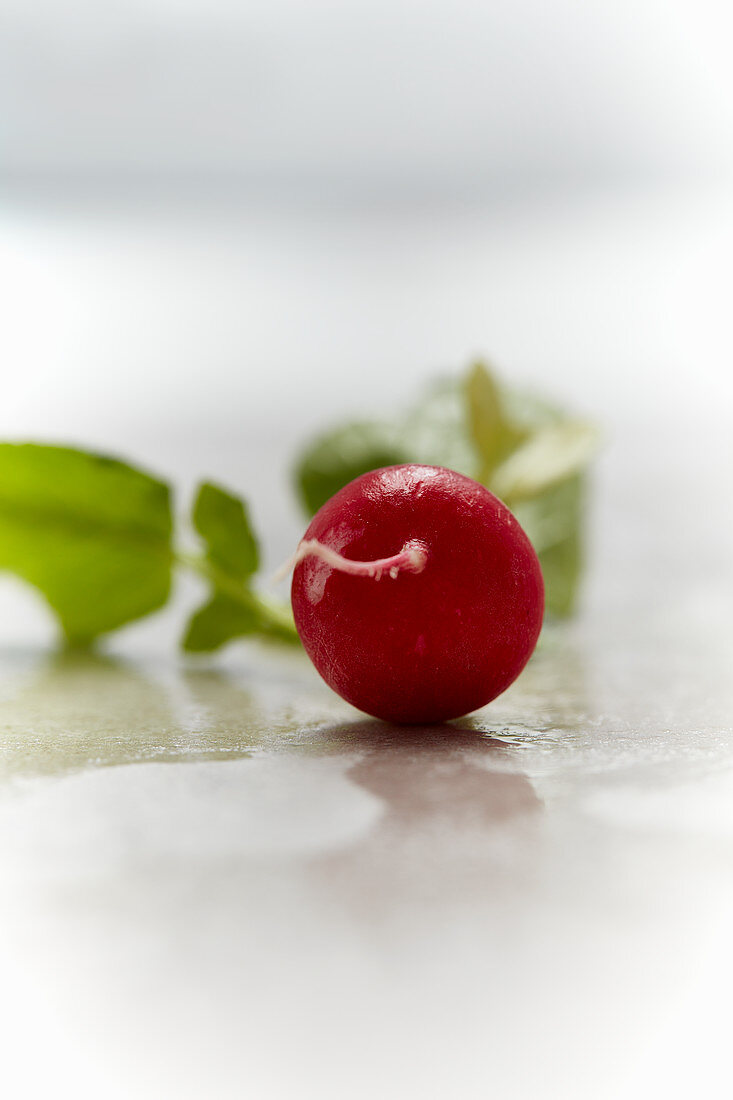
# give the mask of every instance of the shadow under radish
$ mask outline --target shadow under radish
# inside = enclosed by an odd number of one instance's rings
[[[520,770],[513,747],[461,723],[402,727],[366,719],[321,731],[322,738],[359,755],[344,773],[346,778],[381,802],[383,811],[371,831],[348,849],[317,860],[311,871],[337,903],[356,909],[371,924],[390,923],[397,907],[406,911],[429,904],[439,910],[470,902],[505,889],[513,876],[521,875],[531,855],[544,806],[528,777]]]

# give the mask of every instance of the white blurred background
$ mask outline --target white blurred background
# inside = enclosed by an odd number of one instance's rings
[[[176,455],[213,464],[221,449],[245,455],[252,437],[274,437],[278,454],[344,410],[404,401],[435,371],[461,369],[474,354],[487,354],[508,377],[538,384],[606,420],[696,413],[729,399],[728,287],[732,229],[733,109],[729,6],[712,0],[623,0],[613,5],[566,0],[459,3],[183,0],[95,3],[2,1],[1,61],[3,194],[0,248],[3,386],[0,435],[64,438],[148,456],[175,474]],[[243,489],[262,476],[262,468],[236,473]]]
[[[502,196],[545,199],[550,191],[575,193],[599,183],[605,187],[701,177],[732,164],[728,5],[710,0],[603,4],[526,0],[485,3],[399,0],[341,3],[331,0],[247,0],[161,0],[27,4],[5,0],[2,68],[6,102],[5,145],[11,176],[89,188],[99,183],[116,189],[218,184],[238,190],[346,200],[379,197],[389,202],[470,197],[491,202]]]

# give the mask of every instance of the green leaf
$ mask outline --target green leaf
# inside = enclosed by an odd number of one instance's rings
[[[245,606],[241,601],[236,601],[218,591],[212,598],[195,613],[190,620],[182,642],[183,649],[189,652],[208,652],[219,648],[227,642],[241,636],[258,633],[259,627],[259,617],[254,607]]]
[[[568,420],[541,429],[506,459],[494,473],[491,483],[492,491],[509,504],[530,499],[582,471],[588,464],[598,447],[598,433],[592,425],[579,421]]]
[[[199,488],[193,508],[193,524],[206,545],[205,555],[200,558],[182,555],[180,560],[200,573],[209,583],[211,591],[207,602],[194,613],[189,622],[181,644],[189,652],[209,652],[238,637],[256,635],[292,642],[298,640],[291,614],[287,608],[271,601],[253,590],[250,583],[259,563],[259,551],[244,501],[218,486],[205,482]]]
[[[342,487],[365,472],[381,467],[400,464],[410,460],[395,425],[376,422],[357,422],[320,436],[305,450],[296,464],[295,483],[306,511],[312,515]]]
[[[475,477],[478,473],[479,460],[466,428],[466,411],[462,383],[454,379],[441,379],[430,387],[424,396],[401,420],[356,422],[326,433],[315,440],[302,455],[296,466],[295,479],[299,494],[307,512],[313,514],[340,489],[361,474],[380,467],[412,462],[446,466]]]
[[[583,564],[582,531],[577,526],[567,537],[540,553],[539,558],[545,585],[547,611],[552,615],[563,618],[572,616],[577,609],[579,581],[582,574]]]
[[[478,362],[470,370],[465,381],[465,390],[469,431],[481,461],[478,479],[486,484],[499,464],[522,442],[526,433],[511,421],[506,412],[503,398],[498,384],[487,368]]]
[[[586,485],[584,475],[577,474],[549,488],[540,496],[518,504],[513,511],[537,552],[544,577],[547,609],[550,613],[562,617],[572,614],[576,606],[578,585],[583,565],[583,522]]]
[[[81,644],[164,606],[169,594],[172,562],[170,493],[167,485],[140,470],[111,458],[66,447],[5,443],[0,445],[0,569],[12,572],[40,590],[57,615],[65,635],[72,643]]]
[[[242,500],[220,487],[206,481],[199,488],[193,510],[193,524],[207,545],[207,559],[215,568],[220,569],[230,577],[241,580],[256,572],[259,566],[259,549],[250,524],[246,506]]]
[[[447,467],[474,478],[479,477],[480,459],[467,428],[465,394],[462,379],[444,378],[434,382],[405,418],[400,437],[409,461]]]
[[[542,494],[530,500],[518,502],[513,508],[513,512],[532,542],[535,550],[539,553],[563,540],[579,525],[584,513],[584,478],[578,474],[549,488]]]
[[[480,480],[515,512],[538,552],[545,576],[548,609],[557,615],[571,612],[582,566],[583,475],[598,446],[597,431],[590,425],[568,417],[565,411],[530,393],[503,386],[484,364],[475,364],[463,378],[443,378],[432,384],[403,419],[356,424],[327,433],[308,449],[299,462],[296,474],[299,493],[311,514],[345,484],[366,471],[385,465],[414,462],[445,466]]]
[[[289,610],[270,601],[249,589],[244,588],[238,592],[228,593],[216,589],[208,601],[192,615],[181,643],[183,649],[189,652],[209,652],[218,649],[230,641],[247,636],[263,637],[289,643],[298,643],[299,639]]]

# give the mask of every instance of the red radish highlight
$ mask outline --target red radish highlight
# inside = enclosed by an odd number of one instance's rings
[[[435,722],[458,717],[489,703],[515,680],[533,652],[541,627],[544,608],[544,588],[538,558],[516,519],[496,497],[474,480],[444,468],[411,464],[384,468],[362,475],[339,491],[317,512],[296,552],[291,594],[296,627],[306,650],[322,678],[349,703],[373,716],[399,723]]]

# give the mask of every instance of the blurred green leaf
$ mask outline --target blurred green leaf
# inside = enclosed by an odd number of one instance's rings
[[[583,475],[598,446],[597,432],[592,426],[569,417],[564,411],[534,395],[503,386],[484,364],[475,364],[463,378],[448,378],[435,381],[402,419],[349,425],[321,436],[301,457],[295,473],[299,491],[308,512],[313,513],[344,485],[361,474],[381,466],[410,462],[445,466],[480,480],[515,512],[539,554],[545,577],[548,609],[557,616],[572,613],[582,564],[584,502]]]
[[[395,426],[388,423],[372,422],[357,422],[324,434],[307,447],[296,464],[295,481],[300,497],[308,513],[313,514],[342,487],[364,472],[385,466],[401,464],[410,460]]]
[[[465,381],[465,389],[469,428],[474,445],[482,460],[477,479],[488,485],[496,468],[523,440],[526,434],[507,415],[501,391],[497,382],[484,364],[477,363],[469,371]]]
[[[572,614],[576,607],[578,586],[583,566],[583,523],[585,496],[585,477],[580,473],[552,486],[534,499],[517,504],[513,511],[538,554],[545,583],[547,610],[552,614],[562,617]]]
[[[241,580],[256,572],[259,566],[259,549],[251,527],[246,506],[242,500],[222,488],[206,481],[200,485],[193,509],[193,525],[207,545],[206,556],[212,565],[234,579]]]
[[[562,618],[572,616],[577,609],[579,585],[583,567],[582,532],[579,525],[568,534],[566,538],[538,554],[545,585],[547,613]]]
[[[509,504],[532,498],[581,471],[586,467],[598,447],[598,433],[594,427],[584,422],[568,420],[541,429],[520,446],[495,470],[491,483],[492,491]]]
[[[448,378],[438,380],[430,385],[425,393],[408,412],[401,428],[400,436],[404,448],[409,457],[403,460],[431,465],[444,466],[474,478],[478,477],[480,462],[478,454],[467,428],[467,414],[463,379]]]
[[[0,569],[9,570],[40,590],[56,614],[66,636],[72,643],[81,644],[164,606],[169,594],[172,564],[170,495],[168,486],[140,470],[112,458],[64,447],[5,443],[0,445]]]
[[[575,529],[583,514],[584,498],[584,478],[578,474],[549,488],[542,494],[530,500],[518,502],[513,509],[514,513],[531,540],[538,553],[549,547],[553,546],[567,537],[570,532]]]

